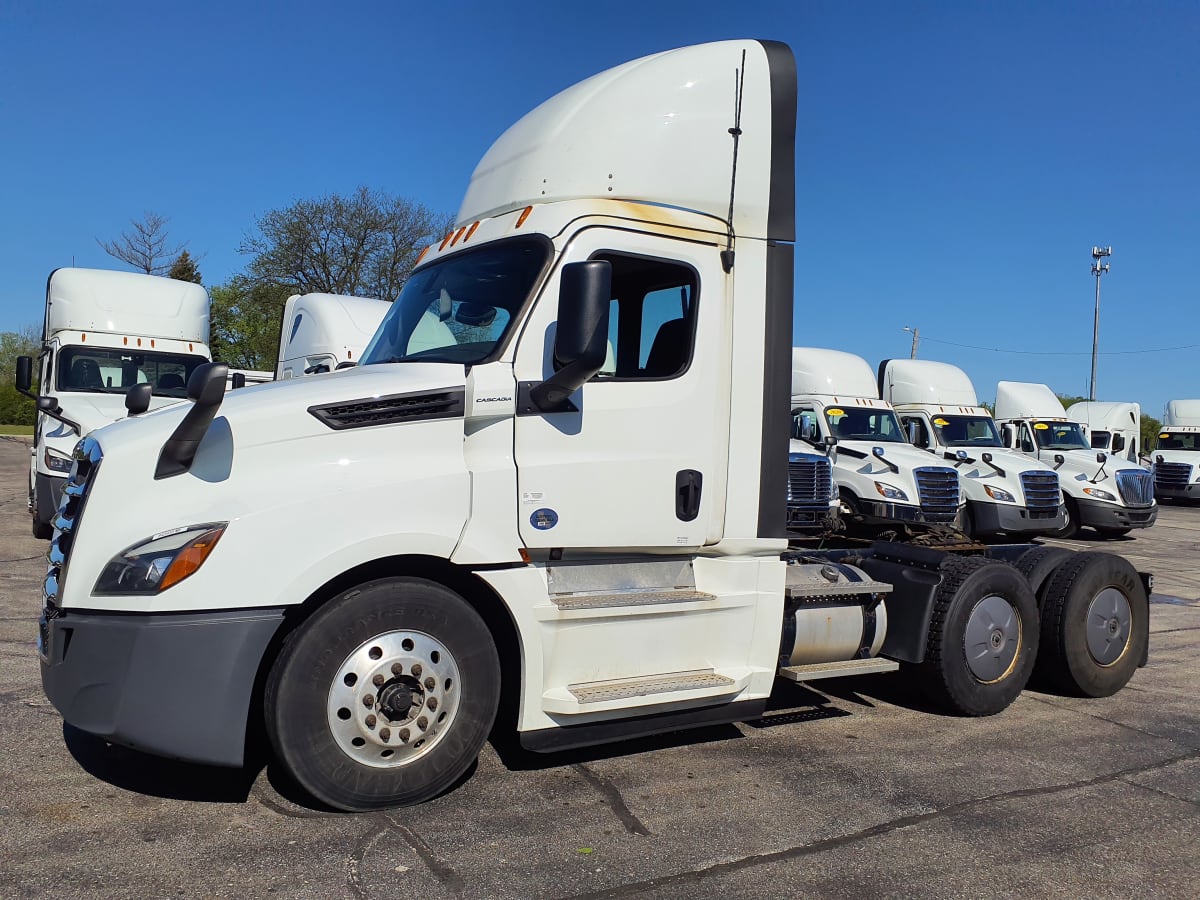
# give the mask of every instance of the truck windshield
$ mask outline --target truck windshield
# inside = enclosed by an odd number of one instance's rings
[[[57,360],[57,387],[58,391],[123,394],[135,384],[150,383],[154,396],[185,397],[187,381],[194,369],[209,360],[199,355],[153,352],[132,352],[114,348],[86,347],[81,345],[62,348]]]
[[[360,365],[414,361],[474,364],[489,358],[504,340],[545,265],[551,245],[544,238],[530,237],[499,242],[459,254],[416,271],[409,279],[364,352]]]
[[[1002,445],[992,419],[987,416],[959,415],[937,415],[931,419],[939,441],[944,446],[1000,447]]]
[[[1052,421],[1035,421],[1032,426],[1040,449],[1051,450],[1062,450],[1091,449],[1088,441],[1084,436],[1080,425],[1072,422]]]
[[[1200,433],[1194,432],[1172,432],[1164,431],[1158,437],[1156,449],[1163,450],[1174,450],[1195,451],[1200,450]]]
[[[866,440],[878,442],[905,442],[905,438],[894,412],[889,409],[827,407],[824,412],[832,435],[841,440]]]

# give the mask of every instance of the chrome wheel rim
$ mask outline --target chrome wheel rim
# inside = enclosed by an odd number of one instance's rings
[[[431,636],[417,631],[393,631],[374,637],[358,646],[342,663],[334,677],[327,696],[327,723],[336,743],[345,754],[360,763],[377,768],[389,768],[407,765],[432,750],[451,727],[459,707],[460,681],[458,666],[445,645]]]
[[[1089,652],[1095,662],[1101,666],[1111,666],[1121,658],[1128,648],[1131,631],[1132,615],[1128,598],[1118,588],[1108,587],[1099,592],[1089,604],[1086,621],[1086,633]]]
[[[1005,678],[1014,668],[1021,643],[1022,635],[1020,618],[1012,604],[1002,596],[988,595],[981,599],[971,611],[964,634],[964,651],[970,672],[980,683],[995,683]]]

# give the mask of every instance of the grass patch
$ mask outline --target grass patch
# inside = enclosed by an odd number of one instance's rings
[[[11,436],[33,436],[33,426],[11,425],[0,424],[0,435]]]

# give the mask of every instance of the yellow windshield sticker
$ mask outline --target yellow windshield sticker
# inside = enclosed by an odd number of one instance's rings
[[[841,416],[845,415],[844,409],[838,408],[830,408],[826,410],[826,414],[830,416]]]
[[[1049,426],[1045,423],[1038,422],[1034,424],[1034,430],[1048,430]]]
[[[1160,433],[1159,438],[1163,439],[1167,439],[1171,437],[1170,433]]]
[[[938,426],[941,427],[945,426],[949,424],[948,420],[939,417],[934,419],[933,423]]]

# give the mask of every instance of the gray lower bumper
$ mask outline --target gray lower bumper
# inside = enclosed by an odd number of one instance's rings
[[[1079,512],[1080,524],[1098,529],[1126,529],[1147,528],[1154,524],[1158,510],[1157,506],[1143,507],[1125,507],[1101,501],[1085,499],[1076,499]]]
[[[36,521],[43,525],[50,525],[56,517],[62,493],[67,481],[66,477],[58,477],[36,472],[35,477],[35,491],[36,503],[33,512]]]
[[[899,522],[909,522],[935,524],[952,524],[958,517],[957,509],[953,512],[928,512],[916,506],[884,502],[857,500],[858,512],[867,522],[876,523]]]
[[[1065,524],[1067,518],[1062,505],[1050,515],[1031,513],[1027,508],[1015,504],[989,503],[969,501],[970,510],[976,531],[982,533],[1044,533],[1061,529]]]
[[[1200,482],[1195,482],[1186,485],[1166,487],[1155,484],[1155,499],[1188,500],[1200,500]]]
[[[115,743],[159,755],[193,762],[237,767],[243,764],[248,711],[262,658],[283,617],[282,609],[260,609],[212,613],[157,615],[62,612],[42,623],[42,680],[45,694],[69,724]]]

